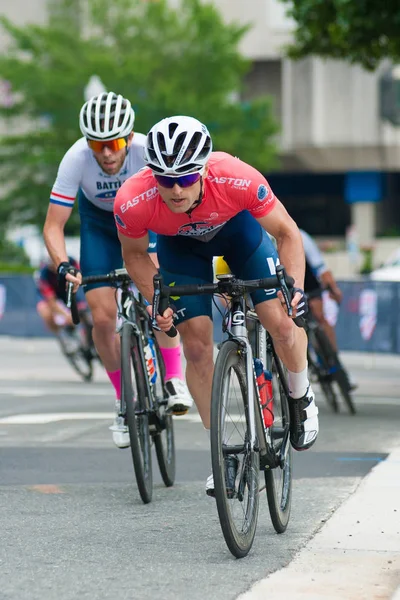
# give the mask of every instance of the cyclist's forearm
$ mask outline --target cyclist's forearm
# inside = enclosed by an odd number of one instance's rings
[[[276,238],[278,252],[280,263],[284,265],[286,271],[295,281],[295,286],[304,289],[305,263],[305,258],[300,233],[288,231]]]
[[[321,282],[324,287],[329,288],[333,291],[340,291],[334,278],[332,272],[329,270],[321,274],[320,277]]]
[[[295,287],[304,288],[305,263],[305,258],[302,238],[299,230],[295,222],[289,215],[281,203],[278,200],[273,210],[264,217],[257,219],[263,228],[275,238],[280,262],[284,266],[286,271],[295,281]]]
[[[56,266],[63,262],[68,262],[68,255],[66,249],[64,231],[64,225],[57,223],[48,223],[46,222],[43,229],[43,237],[48,252],[52,260]]]
[[[141,293],[148,302],[152,303],[154,289],[153,286],[153,277],[158,271],[147,252],[142,254],[128,254],[124,253],[124,258],[125,266],[131,278]]]

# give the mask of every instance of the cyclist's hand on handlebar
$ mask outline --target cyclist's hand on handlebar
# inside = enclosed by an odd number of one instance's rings
[[[58,282],[60,290],[65,290],[66,285],[68,281],[74,283],[73,292],[76,293],[82,282],[82,275],[80,271],[79,271],[68,262],[61,262],[57,269],[57,274]]]
[[[293,297],[291,303],[293,310],[293,318],[304,316],[308,311],[308,306],[307,297],[304,291],[300,288],[294,287],[292,291],[293,293]]]
[[[164,311],[163,315],[157,315],[156,318],[157,324],[160,330],[165,332],[170,330],[173,325],[173,313],[174,315],[173,308],[169,307]],[[152,307],[151,305],[146,308],[151,316],[152,313]]]
[[[293,319],[297,317],[304,316],[308,311],[308,305],[307,298],[305,293],[302,289],[294,287],[292,290],[293,296],[291,302],[291,306],[293,310],[291,317]],[[282,305],[287,313],[287,307],[282,292],[278,290],[278,297]]]
[[[77,271],[73,274],[74,273],[68,273],[66,276],[66,281],[71,281],[74,285],[73,292],[76,293],[78,289],[82,282],[82,275],[80,271],[74,270]]]

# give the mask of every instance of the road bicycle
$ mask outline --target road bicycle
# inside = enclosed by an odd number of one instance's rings
[[[279,288],[282,292],[290,316],[292,311],[290,304],[293,279],[286,275],[282,266],[277,266],[277,276],[263,279],[245,281],[238,279],[232,274],[218,275],[216,284],[163,286],[161,274],[154,276],[153,324],[159,309],[159,301],[165,306],[165,301],[170,295],[177,296],[205,294],[218,294],[229,298],[223,320],[223,330],[228,336],[220,345],[214,369],[211,404],[211,453],[216,503],[221,527],[228,548],[236,558],[246,557],[252,546],[256,532],[260,492],[266,489],[270,516],[276,532],[282,533],[286,530],[290,517],[292,490],[292,454],[290,442],[290,417],[288,401],[289,393],[285,369],[275,351],[271,337],[261,324],[254,310],[249,307],[247,296],[251,290]],[[260,358],[272,375],[273,403],[273,423],[269,428],[264,425],[260,394],[255,375],[254,358]],[[255,326],[254,343],[249,342],[248,328],[251,321]],[[260,486],[260,472],[264,473],[265,485]],[[304,325],[302,319],[297,318],[297,324]],[[169,335],[176,334],[173,327]]]
[[[337,414],[339,411],[339,402],[337,397],[336,384],[348,410],[352,415],[356,414],[356,410],[352,396],[352,389],[347,372],[341,362],[337,353],[333,348],[329,339],[322,327],[317,321],[313,315],[310,309],[306,316],[306,323],[305,327],[308,338],[308,348],[307,352],[310,380],[313,382],[318,382],[330,408]]]
[[[167,392],[164,385],[165,369],[158,343],[150,323],[150,316],[140,294],[136,294],[127,271],[123,268],[112,271],[108,274],[83,277],[82,285],[93,283],[108,283],[115,286],[118,317],[117,331],[120,335],[121,351],[121,397],[120,414],[128,427],[133,465],[139,493],[144,504],[152,501],[153,485],[152,458],[151,447],[153,442],[162,479],[167,487],[172,486],[175,479],[175,447],[172,415],[167,412]],[[72,304],[72,314],[74,323],[78,316]]]

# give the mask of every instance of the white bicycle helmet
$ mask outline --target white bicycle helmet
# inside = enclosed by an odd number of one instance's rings
[[[145,161],[154,173],[172,176],[176,176],[203,171],[212,150],[212,141],[207,127],[195,118],[186,116],[174,116],[162,120],[153,126],[147,136],[145,148]]]
[[[110,140],[125,137],[129,135],[133,128],[135,118],[135,114],[130,102],[121,95],[111,92],[107,93],[103,93],[88,100],[81,108],[79,122],[81,131],[84,137],[95,140]]]

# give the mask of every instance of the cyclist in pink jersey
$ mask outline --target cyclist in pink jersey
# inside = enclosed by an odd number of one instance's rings
[[[114,213],[127,269],[142,293],[151,302],[153,294],[153,276],[157,271],[147,255],[148,230],[157,233],[158,253],[161,271],[166,284],[213,282],[212,256],[223,256],[234,274],[243,279],[263,278],[273,274],[278,260],[284,264],[287,271],[295,280],[295,294],[292,301],[293,317],[303,315],[307,310],[304,286],[305,257],[300,230],[272,191],[267,181],[255,168],[224,152],[212,152],[211,136],[205,126],[193,117],[177,116],[161,120],[148,133],[145,146],[145,160],[148,166],[127,180],[118,191],[114,206]],[[307,375],[307,338],[304,330],[297,327],[284,310],[276,291],[257,290],[252,296],[256,311],[262,323],[274,339],[276,350],[288,370],[291,420],[291,444],[297,450],[305,450],[313,446],[318,434],[318,411]],[[175,315],[170,307],[157,319],[159,327],[165,331],[175,324],[180,333],[187,362],[187,382],[206,430],[210,427],[210,404],[213,369],[213,340],[211,298],[206,295],[174,299]],[[212,475],[207,479],[206,492],[212,497],[214,488]],[[267,231],[276,239],[279,255],[268,236]]]
[[[249,165],[230,155],[222,152],[213,152],[210,157],[207,166],[208,171],[202,201],[196,209],[195,215],[189,220],[186,212],[172,212],[167,203],[161,200],[156,181],[151,169],[143,169],[134,177],[128,179],[117,197],[120,205],[117,222],[121,232],[128,237],[140,238],[147,234],[154,226],[157,234],[169,236],[182,235],[203,237],[207,232],[212,235],[241,210],[248,210],[256,218],[262,217],[268,214],[276,204],[276,198],[262,175]],[[173,205],[178,206],[176,199]]]

